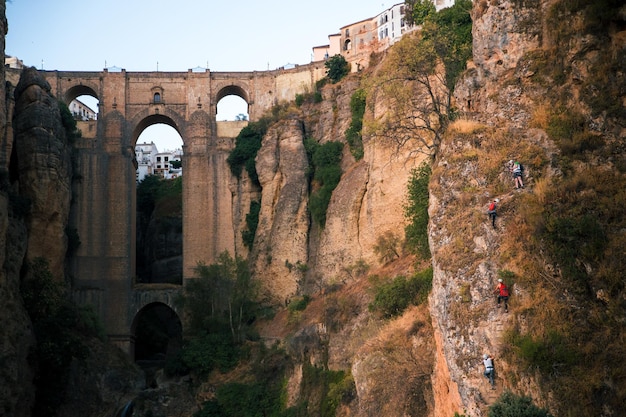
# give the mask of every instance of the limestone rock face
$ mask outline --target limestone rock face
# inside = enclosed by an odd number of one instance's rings
[[[0,373],[0,397],[2,401],[0,416],[29,417],[35,397],[35,389],[33,384],[34,374],[28,355],[35,347],[35,340],[31,322],[24,307],[20,293],[20,272],[26,251],[27,237],[26,225],[21,221],[13,217],[6,193],[2,192],[0,196],[0,265],[4,265],[0,272],[0,297],[4,300],[0,304],[0,315],[3,319],[0,334],[0,346],[4,364]]]
[[[19,194],[30,201],[30,212],[27,219],[29,235],[37,237],[28,241],[27,259],[42,257],[48,259],[51,272],[56,279],[61,280],[64,272],[64,264],[67,245],[66,229],[69,216],[71,193],[71,157],[65,130],[61,122],[58,103],[50,91],[50,86],[33,67],[24,70],[15,91],[15,113],[13,124],[15,135],[15,149],[19,182]]]
[[[296,293],[305,271],[303,266],[307,264],[309,220],[307,199],[308,187],[307,173],[308,162],[303,140],[302,124],[297,121],[285,121],[270,129],[263,139],[262,146],[257,155],[256,167],[260,183],[263,188],[258,227],[254,245],[253,266],[260,281],[264,283],[268,298],[281,301],[288,299]]]
[[[498,358],[503,334],[515,319],[496,308],[493,294],[502,260],[499,248],[506,233],[505,226],[494,231],[486,221],[481,226],[471,225],[472,215],[485,216],[486,210],[470,201],[463,210],[458,207],[472,169],[471,162],[454,159],[472,147],[468,136],[451,134],[442,144],[433,168],[434,182],[431,182],[429,239],[433,260],[433,286],[429,301],[438,354],[434,380],[440,382],[449,381],[448,386],[435,391],[439,410],[453,410],[452,405],[469,417],[485,416],[488,408],[504,390],[513,388],[505,376],[516,371]],[[530,76],[524,63],[529,53],[542,47],[543,36],[542,17],[549,8],[549,1],[523,2],[475,2],[473,13],[473,65],[458,85],[454,94],[460,107],[472,114],[473,119],[502,130],[518,132],[518,140],[536,145],[549,161],[555,147],[546,138],[545,132],[530,128],[529,122],[537,94],[541,93],[536,87],[523,85],[524,78]],[[490,390],[483,373],[482,356],[484,352],[496,356],[496,390]],[[517,383],[527,392],[538,392],[531,372],[523,375],[516,373]],[[538,405],[545,406],[546,394],[533,398]],[[487,178],[471,178],[474,185],[487,184]],[[451,251],[458,256],[456,264],[449,261]]]

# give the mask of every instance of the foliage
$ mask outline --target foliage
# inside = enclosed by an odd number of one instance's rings
[[[147,175],[137,186],[137,211],[143,214],[148,218],[154,213],[159,217],[165,217],[178,216],[182,211],[182,177],[169,180],[156,175]]]
[[[547,410],[539,408],[533,404],[531,398],[523,396],[518,396],[506,390],[489,409],[488,416],[491,417],[550,417],[551,415]]]
[[[63,101],[59,100],[58,102],[59,106],[59,110],[62,124],[65,129],[65,138],[68,143],[72,144],[78,139],[82,136],[82,132],[77,128],[77,124],[68,107]]]
[[[260,416],[281,417],[289,417],[302,416],[306,414],[294,414],[294,409],[285,409],[285,400],[284,375],[287,363],[284,353],[274,348],[263,354],[252,364],[252,371],[248,373],[247,382],[243,383],[234,381],[222,385],[217,388],[214,399],[203,404],[203,409],[193,415],[195,417],[256,417]]]
[[[375,253],[377,254],[381,263],[387,263],[395,259],[400,257],[400,253],[398,252],[400,243],[400,238],[391,231],[387,230],[383,235],[377,237],[377,241],[373,248]]]
[[[418,272],[408,279],[404,276],[398,276],[389,282],[376,285],[374,299],[369,306],[370,311],[375,311],[380,313],[383,317],[388,318],[400,315],[410,304],[417,305],[422,303],[426,300],[432,286],[432,267]]]
[[[436,13],[436,9],[434,4],[432,0],[406,0],[405,3],[407,9],[405,15],[406,22],[410,25],[421,25],[425,21],[432,15]]]
[[[472,22],[471,18],[472,0],[456,0],[452,7],[442,9],[437,13],[429,15],[429,21],[432,21],[433,25],[425,25],[424,29],[426,38],[432,39],[437,55],[443,62],[445,69],[445,85],[450,91],[454,90],[455,85],[461,74],[465,69],[467,61],[471,59],[472,55]]]
[[[228,156],[227,161],[233,174],[240,179],[244,166],[252,182],[259,185],[255,164],[255,159],[258,151],[261,147],[262,139],[266,132],[269,121],[264,119],[258,122],[251,122],[240,131],[235,141],[235,147]]]
[[[399,149],[410,145],[413,151],[434,156],[439,146],[443,134],[455,116],[451,98],[455,85],[472,53],[471,25],[471,0],[459,0],[451,7],[429,16],[425,20],[421,30],[411,35],[406,35],[391,48],[383,69],[373,80],[372,85],[373,90],[382,93],[393,111],[387,112],[371,125],[372,135],[390,140]]]
[[[327,78],[333,83],[336,83],[349,74],[350,70],[350,65],[342,55],[336,54],[325,61],[326,73]]]
[[[58,407],[63,403],[65,387],[69,381],[70,366],[73,360],[85,358],[89,352],[84,342],[86,337],[104,338],[103,327],[92,310],[86,307],[81,309],[74,305],[66,295],[64,286],[55,281],[48,267],[48,261],[43,258],[35,258],[28,266],[27,277],[23,280],[20,290],[27,311],[33,324],[34,331],[37,341],[36,354],[38,374],[36,380],[36,403],[33,411],[34,415],[54,416]]]
[[[178,169],[182,167],[182,161],[178,160],[174,160],[170,161],[170,166],[174,169]]]
[[[407,201],[404,207],[404,215],[408,223],[405,227],[405,237],[407,246],[409,250],[424,259],[430,258],[430,251],[427,232],[429,218],[428,211],[429,192],[428,187],[431,173],[431,169],[428,164],[424,163],[419,167],[411,171],[411,173],[408,184],[408,192]]]
[[[221,333],[218,332],[214,333],[206,333],[192,338],[186,342],[181,352],[181,360],[187,369],[191,369],[202,375],[208,375],[213,369],[217,369],[222,372],[230,370],[236,365],[240,357],[240,353],[237,345],[233,342],[232,338],[226,337]]]
[[[188,330],[190,335],[202,335],[206,333],[224,333],[224,329],[229,329],[233,342],[240,342],[245,336],[245,324],[253,319],[255,312],[256,285],[251,279],[251,275],[246,261],[238,255],[234,260],[227,251],[219,255],[217,263],[209,265],[198,263],[195,269],[197,278],[189,279],[185,290],[185,294],[181,301],[188,315]]]
[[[350,104],[352,115],[351,123],[349,127],[345,132],[346,138],[352,154],[357,161],[363,158],[364,149],[363,148],[362,136],[363,118],[366,106],[366,93],[364,89],[359,89],[352,95]]]
[[[247,229],[242,232],[242,237],[244,245],[249,249],[252,249],[254,239],[258,225],[259,217],[261,206],[260,201],[251,201],[249,211],[245,217]]]
[[[515,346],[519,357],[529,366],[537,368],[545,374],[561,373],[568,370],[577,360],[576,354],[569,347],[565,336],[554,330],[550,330],[543,336],[537,338],[527,334],[523,335],[513,332],[509,335],[511,343]]]
[[[291,301],[288,306],[288,309],[290,312],[301,311],[305,310],[307,306],[310,301],[310,296],[306,295],[301,296],[303,297],[297,297],[291,300]]]
[[[326,213],[332,193],[340,181],[341,175],[341,169],[340,164],[342,157],[343,143],[334,141],[328,142],[321,145],[311,139],[305,140],[305,146],[312,168],[312,178],[314,185],[314,189],[311,193],[309,207],[313,220],[323,227],[326,220]]]
[[[321,91],[317,88],[313,93],[296,94],[295,99],[295,103],[297,107],[301,107],[305,103],[319,103],[323,101],[323,97]]]
[[[342,370],[336,371],[331,370],[324,367],[320,367],[309,364],[303,365],[303,383],[307,391],[316,391],[315,396],[320,398],[319,404],[313,404],[309,403],[307,409],[307,415],[317,415],[323,417],[333,417],[338,406],[342,403],[347,402],[355,396],[355,390],[354,381],[351,375]]]

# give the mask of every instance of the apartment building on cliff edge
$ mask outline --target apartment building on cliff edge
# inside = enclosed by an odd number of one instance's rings
[[[313,61],[321,61],[338,54],[342,55],[351,65],[351,72],[357,72],[368,66],[371,53],[384,51],[396,42],[405,34],[415,29],[407,24],[405,17],[406,8],[405,3],[398,3],[383,11],[374,17],[358,21],[341,27],[339,33],[328,35],[329,44],[313,47]],[[437,11],[454,5],[455,0],[432,0]]]

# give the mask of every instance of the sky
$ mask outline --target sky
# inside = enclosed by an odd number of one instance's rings
[[[305,64],[312,61],[312,47],[328,44],[328,35],[338,33],[342,26],[375,16],[386,9],[403,1],[385,2],[378,0],[295,0],[289,1],[267,0],[263,1],[245,0],[234,1],[218,0],[118,0],[96,1],[61,0],[7,0],[6,11],[8,26],[5,54],[21,59],[26,65],[48,70],[77,71],[100,71],[106,67],[124,68],[128,71],[185,71],[196,67],[208,68],[212,71],[249,71],[274,69],[290,64]],[[232,120],[246,103],[238,103],[236,98],[230,96],[218,105],[218,120]]]

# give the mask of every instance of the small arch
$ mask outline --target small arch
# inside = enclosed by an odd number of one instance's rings
[[[137,364],[141,366],[146,372],[148,381],[150,384],[150,376],[158,369],[162,369],[167,359],[176,355],[182,346],[182,323],[176,311],[167,304],[160,302],[152,302],[143,307],[136,313],[131,326],[131,333],[134,339],[134,347],[133,356]]]
[[[63,100],[66,105],[68,105],[75,99],[80,96],[90,96],[98,100],[100,100],[95,90],[89,86],[80,84],[82,85],[76,85],[67,89],[64,95]]]
[[[351,47],[351,41],[350,39],[346,39],[344,43],[344,51],[349,51]]]
[[[64,93],[63,101],[68,107],[68,108],[77,122],[92,122],[92,124],[81,124],[77,127],[82,131],[84,138],[95,137],[95,125],[93,122],[98,119],[99,109],[99,99],[94,89],[88,86],[80,84],[70,88]]]
[[[224,120],[248,120],[249,114],[249,96],[246,90],[240,86],[234,85],[229,85],[219,90],[216,96],[215,105],[216,118]]]

